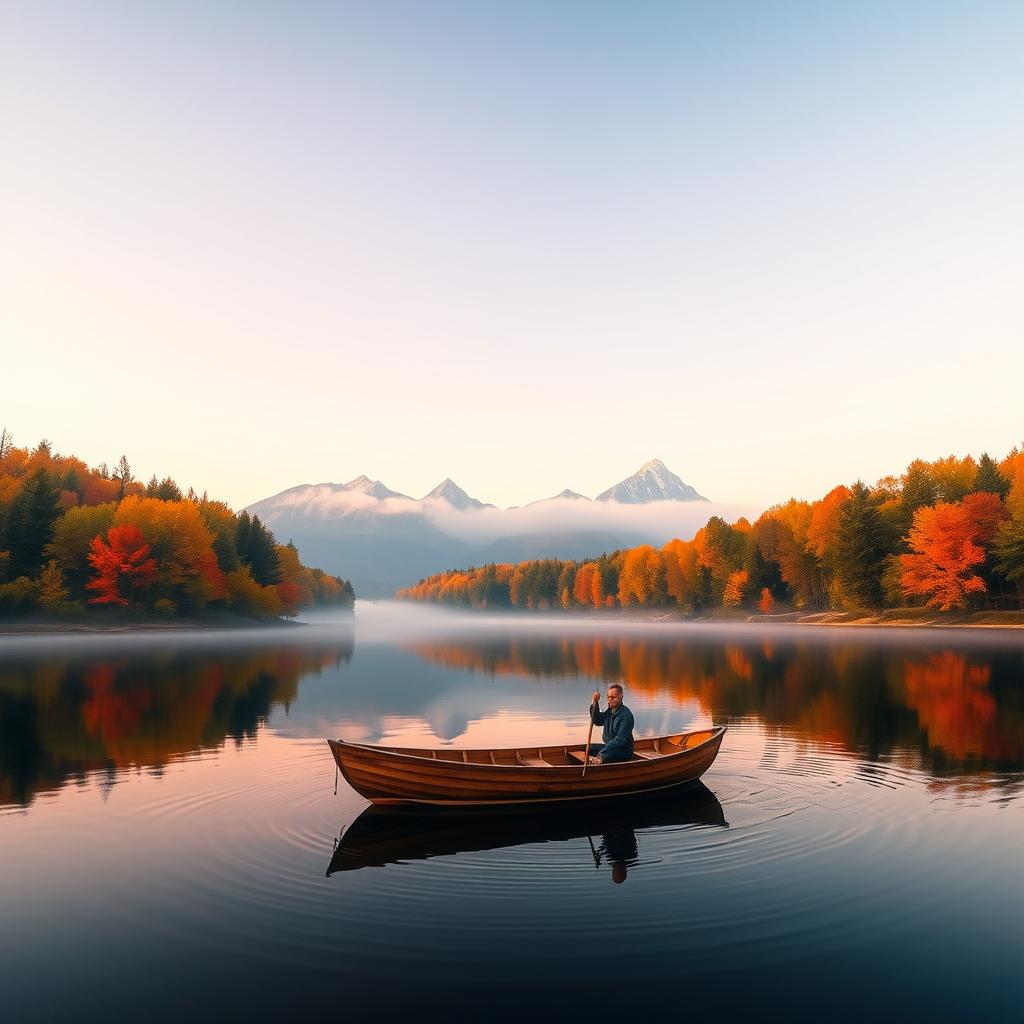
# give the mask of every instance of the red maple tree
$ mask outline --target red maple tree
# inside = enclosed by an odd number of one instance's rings
[[[88,560],[95,572],[95,578],[86,583],[86,589],[97,592],[97,596],[89,598],[89,603],[129,606],[130,596],[148,587],[154,582],[157,572],[156,560],[150,556],[150,547],[146,542],[140,529],[133,524],[110,527],[106,541],[98,534],[91,542]]]

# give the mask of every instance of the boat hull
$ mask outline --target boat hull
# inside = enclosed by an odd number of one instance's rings
[[[637,741],[637,750],[651,752],[625,763],[588,766],[586,770],[570,760],[582,751],[582,745],[465,751],[436,751],[386,747],[327,740],[344,779],[360,794],[375,804],[397,804],[468,807],[590,801],[661,793],[693,783],[708,770],[718,754],[726,728],[720,727],[699,732]]]

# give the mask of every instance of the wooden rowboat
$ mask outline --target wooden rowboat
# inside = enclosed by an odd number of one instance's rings
[[[375,804],[419,804],[474,807],[590,800],[658,793],[694,782],[711,766],[721,746],[725,727],[637,740],[632,761],[588,767],[585,776],[582,770],[584,744],[469,750],[405,748],[327,740],[343,776],[354,789]]]

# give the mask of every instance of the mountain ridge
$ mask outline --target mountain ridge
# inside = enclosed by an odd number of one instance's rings
[[[425,576],[457,566],[548,557],[580,558],[638,543],[663,543],[684,530],[697,512],[696,503],[705,500],[660,462],[652,459],[634,474],[605,491],[597,501],[570,489],[523,506],[500,509],[474,498],[448,476],[419,500],[392,489],[381,481],[362,474],[344,483],[301,484],[249,505],[246,510],[258,517],[280,537],[293,539],[307,555],[330,572],[338,572],[351,580],[360,598],[385,597]]]
[[[509,506],[506,511],[557,501],[615,501],[627,504],[644,504],[656,501],[710,501],[674,473],[660,460],[655,458],[648,461],[633,474],[610,487],[592,499],[568,488],[551,497],[532,501],[523,506]],[[285,490],[252,503],[245,508],[250,512],[286,496],[305,490],[328,489],[335,493],[347,492],[364,495],[382,501],[393,499],[418,504],[432,499],[445,501],[452,507],[460,511],[489,509],[498,510],[497,506],[482,501],[470,495],[448,476],[419,500],[407,494],[393,490],[379,480],[373,480],[364,473],[343,484],[329,482],[296,485]]]

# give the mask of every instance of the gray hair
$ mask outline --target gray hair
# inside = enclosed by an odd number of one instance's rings
[[[623,686],[619,683],[612,683],[606,688],[610,690],[614,689],[618,691],[621,696],[624,692]]]

